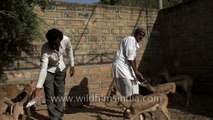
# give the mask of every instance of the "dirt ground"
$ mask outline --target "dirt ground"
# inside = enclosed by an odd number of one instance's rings
[[[110,106],[106,106],[103,102],[93,102],[88,106],[67,108],[65,111],[65,116],[64,114],[63,120],[123,120],[122,115],[122,110],[121,108],[116,106],[115,103],[113,103],[107,104]],[[203,95],[193,95],[193,99],[191,104],[189,108],[187,108],[182,105],[175,105],[169,104],[168,106],[171,117],[171,120],[213,120],[213,96]],[[45,105],[39,105],[41,106],[36,106],[36,112],[32,115],[31,119],[36,120],[48,120],[48,116],[47,112],[46,107]],[[153,113],[155,117],[155,120],[166,120],[165,116],[159,111],[157,111]],[[150,116],[147,114],[145,114],[147,118],[147,120],[151,120]]]

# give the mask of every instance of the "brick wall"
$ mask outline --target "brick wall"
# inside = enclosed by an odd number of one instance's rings
[[[67,74],[66,81],[66,93],[68,94],[70,90],[78,92],[79,91],[89,91],[90,94],[105,94],[112,80],[111,75],[111,64],[114,54],[116,48],[122,37],[129,35],[131,35],[137,25],[141,25],[145,27],[152,27],[155,22],[158,10],[153,9],[149,9],[148,12],[143,8],[122,7],[118,6],[90,5],[85,4],[67,3],[59,3],[54,10],[47,10],[44,12],[37,10],[35,11],[40,17],[44,19],[42,30],[45,36],[48,29],[54,27],[58,28],[64,32],[71,40],[72,46],[74,50],[75,64],[75,76],[71,78]],[[33,42],[35,47],[34,56],[22,56],[21,59],[14,61],[14,65],[10,66],[11,67],[6,66],[4,71],[7,75],[7,82],[22,82],[30,80],[35,80],[36,82],[39,72],[39,58],[40,54],[41,46],[46,40],[36,40]],[[137,60],[139,64],[141,60],[147,39],[149,35],[147,35],[143,42],[142,41]],[[81,88],[82,84],[87,84],[87,89]],[[80,88],[76,88],[77,85]]]
[[[192,91],[211,93],[213,72],[212,65],[213,65],[212,50],[213,46],[212,39],[213,26],[211,21],[213,19],[211,6],[213,1],[209,0],[195,0],[190,2],[185,3],[169,8],[158,11],[154,9],[136,8],[115,6],[93,5],[68,3],[59,3],[55,9],[42,12],[37,10],[38,15],[44,19],[45,23],[42,29],[44,35],[48,29],[55,27],[61,29],[71,40],[74,51],[76,70],[75,76],[71,78],[67,75],[66,80],[66,93],[68,94],[70,90],[77,91],[86,91],[92,94],[105,94],[111,82],[111,64],[115,50],[121,38],[127,35],[131,35],[136,25],[143,25],[147,30],[147,34],[145,38],[140,44],[140,48],[138,51],[137,61],[140,70],[144,75],[148,75],[160,78],[159,74],[165,66],[168,67],[172,75],[176,74],[185,73],[191,75],[196,80]],[[6,74],[5,80],[8,82],[24,82],[30,80],[37,80],[39,69],[39,58],[41,46],[46,40],[37,40],[33,42],[35,51],[30,57],[24,54],[20,59],[16,59],[12,65],[6,65],[2,68]],[[76,90],[76,86],[85,86],[86,83],[86,89],[80,87]]]

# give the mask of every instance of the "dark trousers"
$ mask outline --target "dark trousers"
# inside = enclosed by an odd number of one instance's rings
[[[47,108],[48,110],[49,116],[51,120],[57,120],[61,117],[63,116],[64,104],[64,99],[65,84],[66,70],[65,70],[61,72],[58,70],[56,70],[56,73],[52,73],[48,72],[47,75],[44,85],[44,89],[46,101]]]

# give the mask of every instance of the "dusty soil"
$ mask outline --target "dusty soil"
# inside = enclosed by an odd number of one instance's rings
[[[88,106],[67,108],[65,111],[65,116],[64,114],[63,120],[123,120],[122,115],[122,111],[121,107],[116,106],[116,104],[114,103],[107,104],[110,106],[106,106],[103,102],[93,102]],[[193,95],[193,99],[191,104],[189,108],[187,108],[182,105],[175,105],[169,104],[168,108],[171,116],[171,120],[213,120],[213,96],[203,95]],[[47,110],[45,105],[40,105],[42,106],[36,106],[36,112],[32,115],[31,119],[43,120],[47,120],[48,118]],[[153,113],[155,117],[155,120],[166,120],[165,116],[159,111],[157,111]],[[150,116],[146,113],[147,119],[147,120],[151,120]]]

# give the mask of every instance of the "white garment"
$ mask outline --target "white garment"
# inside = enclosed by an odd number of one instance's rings
[[[73,52],[70,40],[67,36],[63,36],[63,38],[60,44],[59,51],[55,50],[53,50],[49,45],[47,41],[42,47],[41,60],[41,67],[37,84],[36,88],[42,88],[43,85],[46,78],[47,72],[55,73],[57,67],[58,68],[62,71],[66,68],[66,66],[63,59],[63,54],[65,51],[67,52],[70,64],[70,67],[74,66],[74,61]]]
[[[129,37],[125,37],[120,43],[116,51],[115,57],[113,62],[112,65],[112,77],[114,78],[116,85],[117,89],[120,91],[123,96],[127,97],[132,95],[133,94],[139,94],[139,90],[138,81],[132,68],[129,64],[128,60],[134,60],[136,56],[136,51],[139,47],[139,45],[136,40],[133,36],[127,36]]]
[[[115,57],[113,62],[112,65],[112,77],[115,78],[124,78],[134,80],[136,77],[134,72],[132,68],[133,67],[130,67],[128,60],[134,60],[136,56],[136,51],[139,47],[139,45],[135,38],[132,36],[127,36],[129,37],[125,37],[120,43],[116,51]]]
[[[122,78],[116,78],[115,80],[115,84],[117,89],[123,96],[128,97],[134,94],[139,94],[139,86],[138,81],[137,79],[133,80],[126,79]]]

